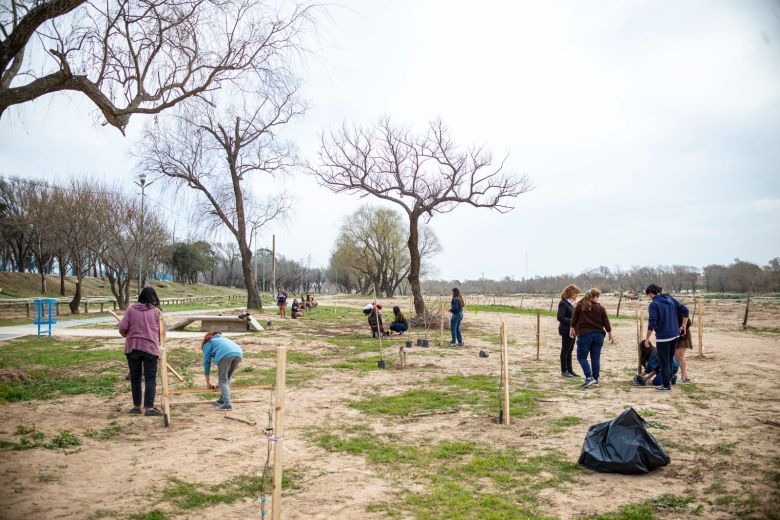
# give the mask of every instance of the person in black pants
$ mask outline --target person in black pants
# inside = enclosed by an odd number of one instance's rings
[[[662,376],[662,385],[655,388],[661,391],[671,391],[672,363],[679,337],[685,334],[689,313],[688,308],[668,294],[662,294],[662,288],[654,283],[646,287],[646,295],[651,296],[652,300],[648,308],[648,327],[645,344],[650,349],[650,337],[655,331],[656,343]],[[682,323],[678,323],[678,313],[682,315]]]
[[[575,338],[569,336],[569,330],[577,297],[580,292],[580,288],[574,284],[570,284],[565,288],[561,294],[561,299],[558,305],[557,318],[559,323],[558,330],[561,337],[562,345],[560,355],[561,373],[562,377],[580,377],[573,371],[572,364],[572,353],[575,342]]]

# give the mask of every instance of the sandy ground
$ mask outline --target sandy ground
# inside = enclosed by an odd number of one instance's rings
[[[613,320],[616,342],[603,347],[601,387],[582,390],[561,380],[558,363],[559,341],[554,318],[541,317],[541,360],[535,361],[535,316],[466,311],[466,349],[410,349],[407,368],[363,373],[316,366],[316,375],[288,390],[284,465],[300,473],[301,488],[284,493],[284,519],[336,518],[341,519],[383,518],[384,514],[366,512],[367,505],[399,499],[402,492],[398,482],[362,457],[321,450],[305,434],[310,431],[326,431],[353,423],[368,424],[376,433],[393,432],[410,442],[445,440],[474,440],[498,447],[516,447],[533,454],[556,448],[576,462],[588,425],[610,419],[630,405],[664,427],[651,430],[670,455],[673,463],[642,477],[582,472],[574,484],[543,491],[540,513],[565,519],[607,512],[666,493],[696,495],[697,503],[714,494],[750,495],[757,503],[754,518],[778,515],[777,473],[780,460],[780,337],[777,333],[741,332],[743,308],[716,301],[705,303],[703,359],[689,352],[689,373],[700,393],[674,391],[669,394],[631,387],[630,379],[635,369],[635,321]],[[171,428],[163,428],[159,418],[128,416],[129,391],[110,399],[84,395],[53,400],[0,405],[0,438],[9,438],[17,423],[32,424],[49,437],[66,428],[82,439],[83,445],[71,451],[33,450],[0,452],[0,518],[49,519],[126,518],[133,513],[158,509],[171,518],[259,518],[258,500],[246,500],[188,511],[177,510],[159,496],[170,476],[189,481],[219,483],[239,475],[259,475],[265,460],[266,441],[260,429],[267,422],[268,402],[237,405],[233,415],[258,423],[254,426],[226,419],[207,405],[174,408]],[[518,342],[510,347],[512,386],[533,383],[560,393],[542,402],[543,413],[505,427],[494,424],[491,418],[466,409],[449,414],[395,420],[363,415],[347,402],[364,395],[395,395],[445,375],[498,374],[499,358],[495,345],[469,337],[468,330],[498,333],[501,320],[507,321],[510,337]],[[295,336],[308,330],[304,320],[285,329],[240,340],[248,354],[274,351],[281,344],[293,351],[322,355],[332,351],[334,345]],[[777,304],[758,304],[751,312],[751,325],[777,329]],[[739,516],[733,509],[706,506],[703,514],[674,512],[667,517],[728,518]],[[114,421],[123,427],[119,435],[106,441],[89,438],[84,433],[105,427]],[[579,416],[585,422],[550,435],[549,420],[563,416]],[[198,340],[183,338],[170,348],[198,349]],[[639,304],[622,302],[621,314],[633,315]],[[273,358],[250,358],[260,366],[273,367]],[[269,393],[251,390],[238,397],[263,397]],[[494,353],[487,360],[476,356],[481,348]],[[359,306],[364,302],[346,298],[341,304]],[[617,302],[605,297],[608,309],[613,313]],[[333,302],[323,298],[322,312]]]

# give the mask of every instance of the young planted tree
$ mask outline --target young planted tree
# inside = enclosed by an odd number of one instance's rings
[[[491,152],[479,147],[462,150],[452,141],[450,132],[440,120],[431,122],[425,135],[416,136],[406,129],[393,126],[388,119],[368,128],[344,128],[340,131],[323,134],[319,156],[320,166],[310,169],[322,185],[337,193],[369,194],[399,205],[407,215],[409,228],[407,242],[410,258],[408,279],[414,298],[415,313],[420,318],[426,314],[420,284],[421,265],[420,220],[429,221],[436,213],[448,213],[461,204],[489,208],[503,213],[511,210],[516,197],[530,189],[529,180],[524,176],[518,177],[503,171],[505,159],[495,165]]]
[[[291,45],[291,39],[308,16],[310,7],[298,7],[286,17],[280,17],[274,7],[258,0],[124,0],[101,2],[82,0],[3,0],[0,4],[0,118],[9,107],[32,101],[48,94],[59,92],[77,92],[87,97],[101,113],[106,123],[124,132],[132,114],[156,114],[181,102],[221,88],[244,73],[267,71],[269,59]],[[42,63],[34,63],[32,56],[44,56]]]

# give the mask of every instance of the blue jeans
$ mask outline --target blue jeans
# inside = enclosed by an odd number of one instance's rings
[[[667,341],[657,341],[656,345],[659,357],[660,365],[660,369],[662,376],[662,382],[663,386],[669,388],[671,387],[672,368],[672,363],[679,338]]]
[[[452,315],[450,322],[451,335],[452,339],[452,343],[463,343],[460,326],[463,318],[463,312]]]
[[[400,333],[405,331],[408,330],[408,325],[404,323],[400,322],[395,322],[395,321],[391,323],[389,327],[392,331]]]
[[[600,355],[604,340],[604,334],[596,331],[585,334],[577,338],[577,358],[583,370],[584,376],[587,378],[599,379],[600,369]],[[591,372],[591,367],[588,362],[588,356],[589,354],[593,369]]]

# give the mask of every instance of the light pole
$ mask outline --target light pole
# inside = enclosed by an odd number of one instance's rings
[[[144,228],[144,219],[145,213],[144,209],[145,187],[152,184],[154,181],[147,183],[145,178],[147,177],[145,173],[141,173],[138,178],[138,181],[133,182],[141,188],[141,208],[140,231],[139,256],[138,290],[139,295],[142,289],[143,263],[143,250]]]

